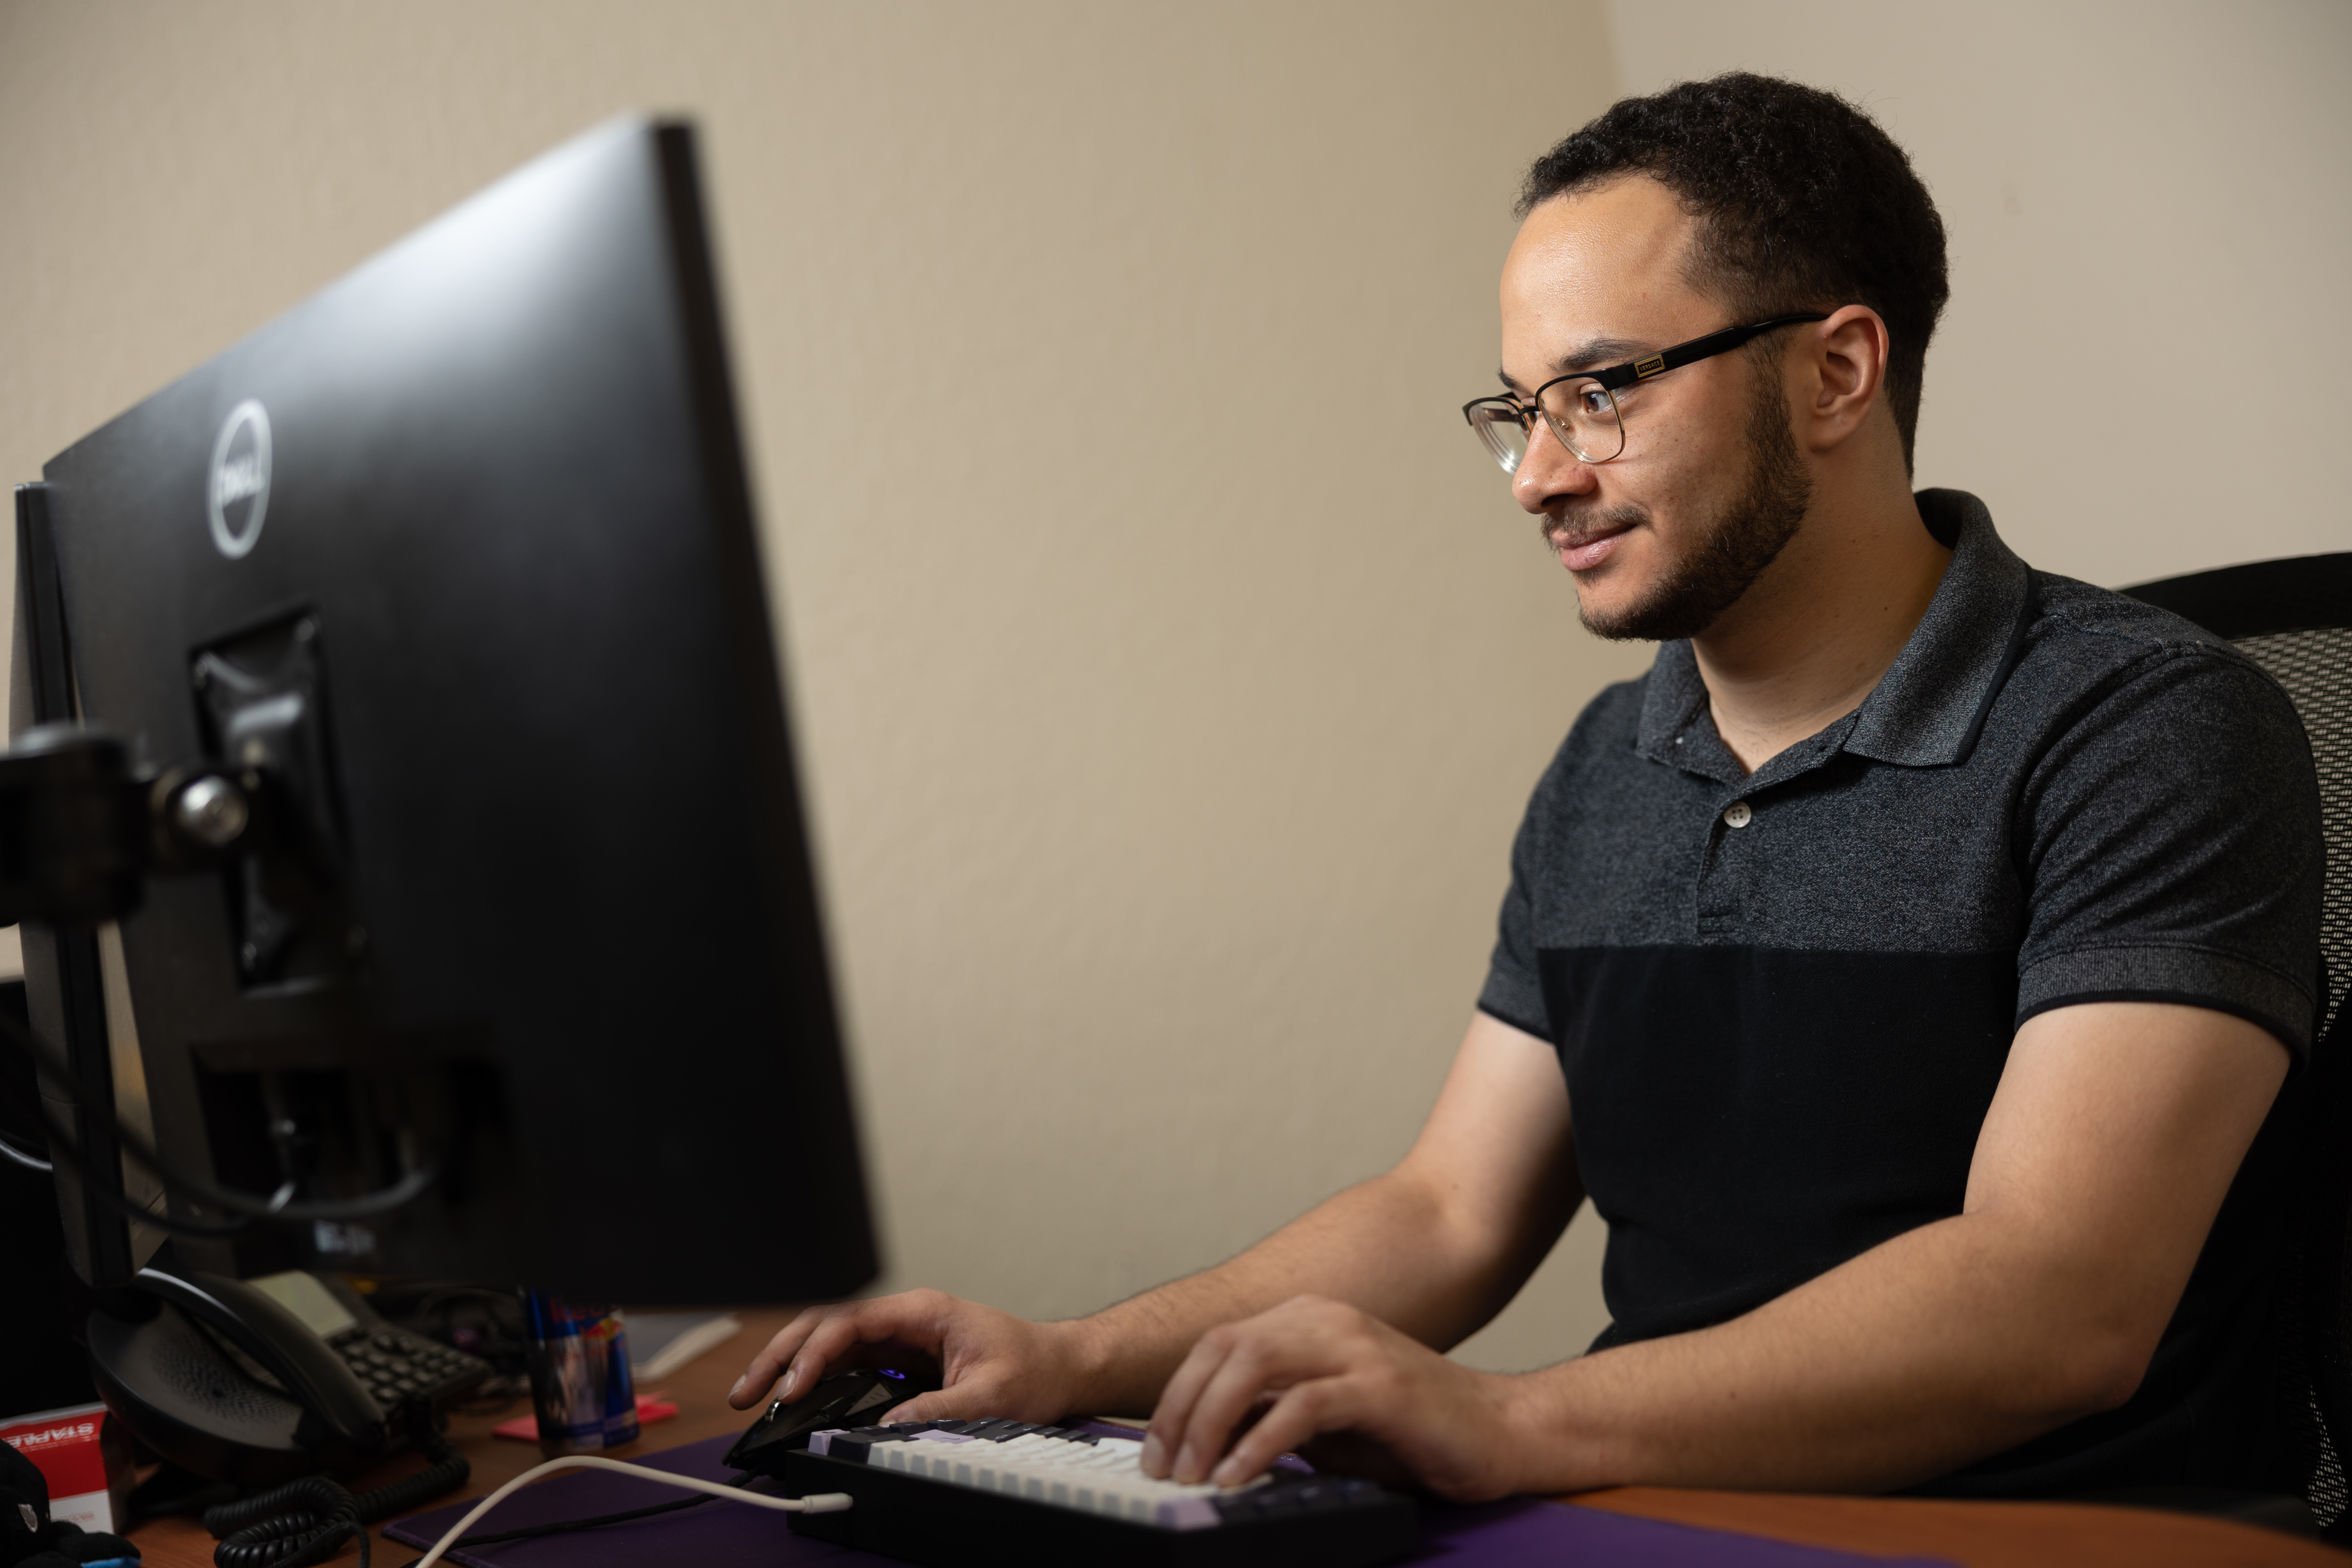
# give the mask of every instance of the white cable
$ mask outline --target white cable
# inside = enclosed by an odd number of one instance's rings
[[[480,1518],[519,1488],[555,1470],[570,1468],[594,1468],[638,1477],[753,1506],[785,1511],[839,1512],[850,1508],[854,1500],[846,1493],[819,1493],[798,1499],[775,1498],[726,1484],[589,1455],[571,1455],[550,1460],[508,1481],[479,1502],[440,1538],[413,1568],[430,1568]]]

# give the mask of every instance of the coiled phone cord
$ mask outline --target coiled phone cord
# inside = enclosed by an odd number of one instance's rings
[[[302,1478],[245,1499],[206,1509],[202,1522],[219,1541],[214,1554],[215,1568],[308,1568],[337,1555],[347,1540],[358,1539],[361,1568],[369,1568],[371,1551],[366,1524],[413,1509],[461,1486],[470,1478],[470,1464],[439,1433],[427,1433],[418,1442],[429,1463],[425,1469],[356,1496],[332,1479],[318,1476]]]

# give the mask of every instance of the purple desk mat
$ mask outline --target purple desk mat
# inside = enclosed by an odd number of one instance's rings
[[[1517,1568],[1522,1564],[1571,1563],[1581,1568],[1666,1564],[1678,1568],[1831,1568],[1871,1563],[1879,1568],[1951,1568],[1931,1558],[1886,1559],[1529,1500],[1474,1507],[1423,1505],[1423,1548],[1403,1563],[1454,1568]],[[452,1552],[445,1561],[474,1568],[616,1568],[650,1563],[692,1563],[698,1568],[789,1568],[823,1563],[834,1568],[882,1568],[890,1559],[794,1535],[777,1512],[715,1501],[695,1509],[583,1531]],[[652,1481],[607,1472],[576,1471],[524,1488],[476,1524],[474,1531],[487,1533],[673,1500],[690,1494]],[[720,1481],[734,1474],[719,1462],[734,1437],[727,1435],[629,1462]],[[414,1515],[385,1527],[386,1536],[423,1550],[474,1505],[469,1500]]]

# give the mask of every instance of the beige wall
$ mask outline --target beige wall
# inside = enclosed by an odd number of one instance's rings
[[[1487,5],[1472,28],[1448,7],[1394,5],[86,5],[50,0],[0,11],[0,472],[30,479],[46,456],[517,163],[604,116],[635,105],[690,110],[703,122],[758,489],[788,636],[892,1272],[1037,1313],[1074,1312],[1216,1258],[1402,1151],[1468,1018],[1524,792],[1580,703],[1645,655],[1594,646],[1574,626],[1568,589],[1454,412],[1493,376],[1495,279],[1525,157],[1607,102],[1614,82],[1599,11],[1555,2]],[[1523,1364],[1565,1354],[1596,1329],[1589,1259],[1561,1268],[1485,1352]],[[790,1235],[782,1205],[743,1214],[746,1246]]]
[[[1784,5],[131,5],[0,4],[0,474],[30,479],[47,454],[516,163],[616,109],[685,108],[704,124],[751,448],[797,692],[894,1280],[925,1280],[1034,1313],[1074,1312],[1220,1256],[1402,1150],[1435,1086],[1479,979],[1509,832],[1529,782],[1578,705],[1645,654],[1595,646],[1453,409],[1492,375],[1494,279],[1518,168],[1616,92],[1744,63],[1860,96],[1913,150],[1952,226],[1956,297],[1929,373],[1920,478],[1978,489],[2032,560],[2104,583],[2350,543],[2321,463],[2347,428],[2347,7]],[[1485,1365],[1528,1365],[1577,1349],[1601,1322],[1589,1215],[1516,1307],[1464,1352]],[[747,1246],[790,1226],[782,1209],[744,1215]]]
[[[2336,462],[2352,438],[2352,6],[2336,0],[1972,0],[1967,5],[1889,5],[1881,0],[1677,0],[1664,5],[1617,0],[1611,7],[1626,91],[1738,67],[1789,75],[1840,90],[1865,105],[1910,152],[1949,228],[1953,298],[1930,354],[1917,458],[1918,481],[1977,490],[2011,542],[2034,565],[2112,586],[2240,562],[2352,548],[2352,515]]]

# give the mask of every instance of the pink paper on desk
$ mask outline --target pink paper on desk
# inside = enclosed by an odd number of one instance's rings
[[[677,1415],[679,1408],[675,1403],[668,1402],[657,1394],[638,1394],[635,1399],[637,1417],[641,1426]],[[491,1429],[498,1436],[536,1443],[539,1435],[535,1415],[527,1415],[498,1425]]]

